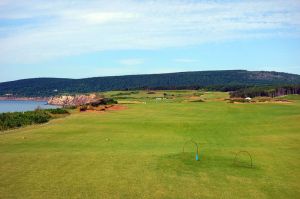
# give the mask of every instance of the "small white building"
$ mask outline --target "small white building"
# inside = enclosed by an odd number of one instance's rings
[[[249,101],[251,101],[251,98],[249,97],[244,98]]]

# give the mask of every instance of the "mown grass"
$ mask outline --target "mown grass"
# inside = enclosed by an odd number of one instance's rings
[[[0,135],[0,198],[297,198],[300,194],[300,172],[299,168],[300,136],[300,103],[296,100],[290,104],[230,104],[220,99],[228,97],[226,93],[207,93],[200,97],[206,101],[199,103],[187,102],[182,99],[191,95],[193,91],[181,92],[177,99],[156,101],[155,96],[162,96],[158,91],[152,98],[148,98],[146,93],[133,94],[137,99],[140,95],[142,100],[147,104],[129,104],[127,110],[107,112],[103,114],[95,113],[74,113],[68,117],[54,120],[46,125],[28,127]],[[242,165],[233,165],[235,153],[241,150],[245,150],[250,152],[253,158],[253,168],[248,167],[247,157],[242,157],[243,161]],[[193,145],[187,145],[186,153],[181,153],[184,142],[191,139],[199,143],[200,148],[200,161],[195,161]]]

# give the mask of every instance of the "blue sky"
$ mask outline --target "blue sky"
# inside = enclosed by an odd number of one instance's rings
[[[300,0],[254,0],[250,1],[232,0],[221,1],[185,0],[144,1],[139,0],[57,1],[40,1],[36,0],[18,1],[0,0],[0,82],[33,77],[57,77],[78,78],[99,76],[187,71],[237,69],[279,71],[300,74]]]

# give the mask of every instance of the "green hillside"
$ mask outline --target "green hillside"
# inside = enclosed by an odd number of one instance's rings
[[[192,89],[205,88],[213,90],[228,91],[236,90],[248,86],[266,86],[283,85],[300,84],[300,75],[275,72],[256,71],[234,70],[226,70],[224,71],[211,71],[189,72],[162,74],[138,75],[118,76],[100,77],[81,79],[40,78],[29,79],[0,83],[0,95],[11,94],[15,96],[50,96],[62,94],[84,93],[115,90],[152,89]]]

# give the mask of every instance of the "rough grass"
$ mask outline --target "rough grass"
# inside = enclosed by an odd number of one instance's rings
[[[207,93],[202,96],[207,101],[202,103],[193,103],[178,99],[157,102],[148,98],[145,93],[141,92],[134,97],[142,97],[146,104],[128,104],[128,109],[120,111],[112,111],[104,114],[90,113],[73,113],[68,117],[54,120],[46,125],[28,127],[0,135],[0,198],[297,198],[300,194],[300,173],[299,169],[300,135],[300,102],[296,101],[290,105],[280,104],[231,104],[221,100],[222,97],[226,98],[228,94],[220,93]],[[232,164],[236,153],[241,150],[247,150],[253,155],[253,168],[248,167],[247,157],[241,157],[242,164],[236,165]],[[182,147],[184,142],[191,139],[200,143],[200,161],[195,161],[193,145],[187,145],[186,153],[182,154]],[[179,92],[185,97],[193,92]]]
[[[294,94],[293,95],[289,95],[277,97],[279,99],[294,100],[300,100],[300,95]]]

